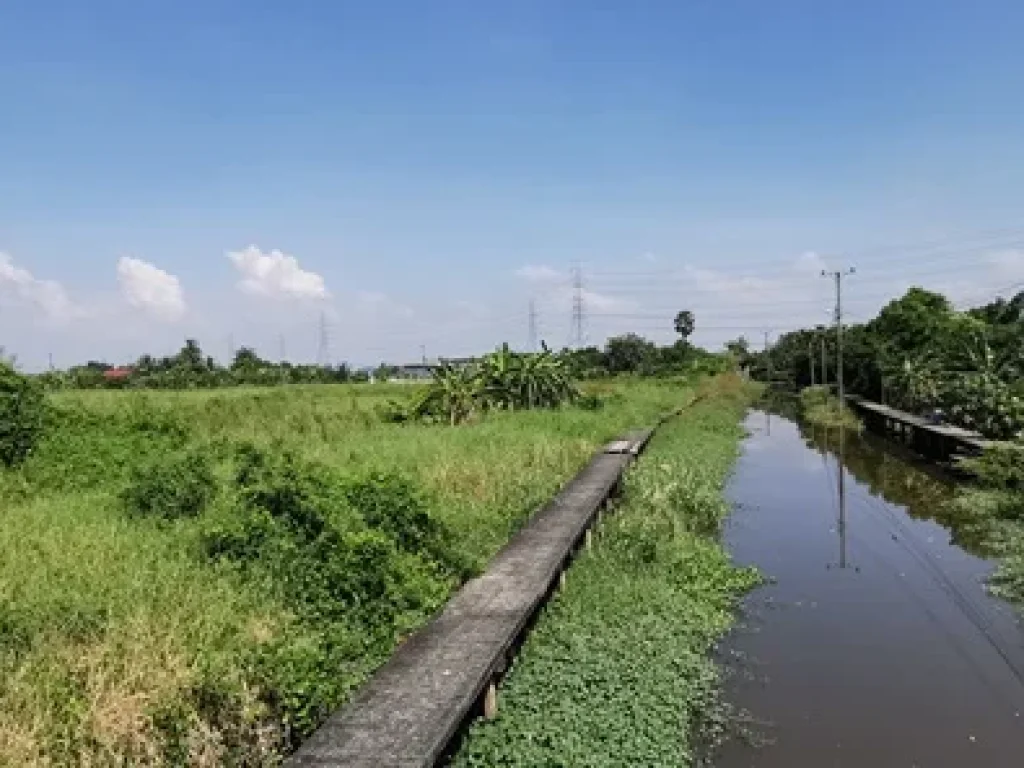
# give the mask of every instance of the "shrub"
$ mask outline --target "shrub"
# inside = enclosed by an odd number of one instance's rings
[[[828,388],[824,386],[805,387],[800,393],[800,399],[801,403],[804,408],[810,408],[817,405],[824,405],[828,403],[830,398],[830,393]]]
[[[352,509],[358,513],[370,528],[384,532],[400,550],[425,557],[450,574],[467,575],[468,565],[455,549],[453,537],[447,529],[431,515],[428,503],[424,496],[409,479],[396,473],[372,472],[363,476],[351,478],[341,486],[341,493]]]
[[[301,461],[288,451],[272,452],[249,444],[238,453],[233,501],[207,517],[201,538],[207,557],[233,563],[277,595],[316,638],[313,645],[300,648],[286,645],[264,652],[255,663],[267,703],[285,726],[290,742],[308,733],[342,700],[359,671],[354,660],[380,660],[391,649],[395,637],[409,631],[445,601],[458,563],[448,531],[429,514],[429,507],[421,491],[409,480],[396,475],[376,473],[346,479],[317,464]]]
[[[122,493],[122,499],[129,512],[134,515],[148,517],[157,517],[169,520],[196,516],[203,512],[217,492],[217,481],[208,455],[201,451],[191,451],[161,459],[133,468],[128,485]]]
[[[1024,400],[1016,396],[1009,384],[993,375],[985,373],[969,373],[956,376],[949,381],[943,393],[943,401],[951,422],[968,429],[976,430],[987,437],[998,439],[1011,439],[1020,435],[1024,422]]]
[[[34,380],[18,373],[8,362],[0,360],[0,463],[10,467],[19,464],[28,457],[42,434],[44,426],[45,405],[42,387]]]
[[[1000,490],[1024,491],[1024,443],[1011,446],[997,446],[986,449],[980,457],[972,459],[965,463],[976,475],[983,487]]]

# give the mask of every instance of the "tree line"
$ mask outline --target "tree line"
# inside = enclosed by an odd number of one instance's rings
[[[61,371],[49,371],[38,376],[47,389],[149,388],[160,389],[194,389],[245,385],[270,386],[290,384],[343,382],[368,377],[368,373],[352,371],[347,365],[327,366],[270,361],[262,358],[252,348],[242,347],[236,352],[230,364],[225,366],[204,353],[198,341],[189,338],[177,354],[160,357],[145,354],[130,366],[118,367],[103,362],[93,361]]]
[[[204,353],[198,341],[190,338],[176,354],[162,357],[143,355],[130,366],[114,366],[104,362],[92,361],[63,370],[49,371],[37,376],[46,389],[152,388],[159,389],[185,389],[236,386],[275,386],[289,384],[332,383],[389,379],[403,376],[401,367],[383,363],[371,370],[354,370],[344,363],[333,366],[279,362],[263,359],[251,347],[240,348],[226,367]],[[564,365],[573,378],[591,378],[622,374],[648,375],[652,376],[697,371],[716,372],[748,359],[747,343],[742,338],[727,345],[728,356],[712,353],[690,343],[689,338],[696,327],[693,312],[680,311],[672,324],[680,338],[664,347],[635,333],[629,333],[608,339],[603,347],[592,346],[544,353]]]
[[[847,391],[915,413],[940,411],[949,422],[1001,439],[1017,437],[1024,428],[1024,382],[1020,379],[1024,364],[1024,291],[965,311],[957,311],[946,296],[916,286],[882,308],[876,317],[865,323],[844,326],[843,373]],[[783,334],[769,350],[749,355],[750,368],[755,377],[798,389],[817,383],[836,383],[837,337],[834,327],[818,326]]]

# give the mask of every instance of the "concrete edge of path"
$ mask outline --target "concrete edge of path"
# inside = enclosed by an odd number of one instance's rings
[[[600,512],[621,487],[623,472],[646,447],[657,427],[632,431],[594,455],[590,462],[499,551],[483,575],[466,583],[450,600],[441,613],[397,648],[391,659],[284,764],[292,768],[343,766],[351,768],[423,768],[437,764],[468,718],[476,714],[492,715],[497,705],[495,683],[507,668],[531,622],[555,590]],[[661,424],[683,409],[659,419]]]

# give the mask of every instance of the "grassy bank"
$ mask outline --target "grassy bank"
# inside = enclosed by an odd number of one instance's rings
[[[803,419],[809,423],[819,426],[851,429],[859,432],[864,426],[850,408],[840,403],[838,397],[831,394],[827,388],[817,386],[804,388],[800,394],[800,404]]]
[[[739,381],[727,379],[707,391],[706,398],[659,430],[647,454],[628,475],[624,506],[604,523],[592,551],[579,558],[568,574],[568,587],[550,603],[502,687],[498,720],[475,725],[455,762],[455,766],[501,766],[620,765],[675,766],[691,764],[696,739],[713,735],[720,722],[717,669],[707,654],[732,622],[736,599],[756,581],[753,572],[734,568],[716,537],[728,508],[721,491],[743,435],[739,425],[748,397]]]
[[[982,543],[986,551],[1000,562],[989,584],[991,591],[1024,609],[1024,444],[1019,443],[1015,446],[989,449],[982,457],[966,462],[967,466],[976,476],[969,486],[959,489],[952,505],[953,511],[964,520],[971,536]]]
[[[494,414],[462,427],[383,423],[377,411],[391,398],[409,393],[408,386],[324,386],[197,392],[70,392],[54,396],[46,437],[20,469],[0,472],[0,765],[270,765],[308,733],[390,654],[398,640],[422,624],[464,578],[478,570],[530,513],[579,468],[598,445],[629,427],[651,423],[657,415],[686,401],[690,393],[679,381],[603,383],[601,408]]]

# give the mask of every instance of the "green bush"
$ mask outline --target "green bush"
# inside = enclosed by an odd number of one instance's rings
[[[170,520],[197,516],[203,512],[215,496],[218,488],[211,460],[205,452],[194,450],[164,458],[133,468],[128,485],[122,493],[122,500],[130,514],[142,517],[156,517]]]
[[[1024,443],[1011,446],[997,446],[986,449],[982,455],[965,463],[974,473],[983,487],[998,490],[1024,491]]]
[[[455,546],[453,537],[447,529],[431,515],[429,506],[425,497],[408,478],[396,473],[371,472],[366,475],[349,479],[341,487],[341,494],[353,510],[359,514],[368,526],[387,535],[400,550],[427,558],[447,573],[468,577],[468,565]]]
[[[201,534],[205,552],[212,560],[233,563],[275,593],[318,638],[314,646],[301,649],[285,646],[264,653],[256,663],[267,701],[294,739],[309,733],[349,692],[343,670],[351,668],[355,659],[373,659],[388,652],[396,636],[405,633],[443,603],[461,566],[449,532],[431,516],[423,493],[410,481],[395,474],[374,473],[347,478],[314,463],[300,461],[289,451],[272,451],[248,445],[238,453],[233,501],[208,518]]]
[[[6,361],[0,360],[0,463],[9,466],[14,466],[24,461],[32,451],[43,432],[45,418],[45,406],[43,389],[35,380],[20,374]]]
[[[1024,400],[1016,396],[1008,383],[989,373],[970,373],[959,375],[951,379],[944,388],[943,401],[951,422],[959,426],[977,431],[987,437],[998,439],[1013,439],[1020,435],[1024,424]]]
[[[819,386],[805,387],[800,393],[800,397],[801,405],[805,408],[810,408],[815,406],[828,404],[830,397],[830,391],[826,386]]]

